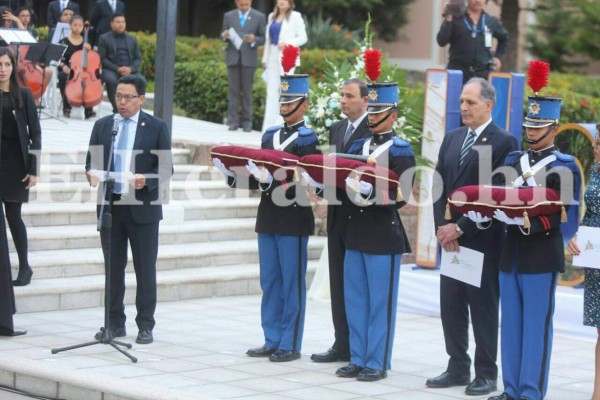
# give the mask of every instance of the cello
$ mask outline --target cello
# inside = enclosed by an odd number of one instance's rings
[[[30,47],[26,45],[22,45],[18,47],[17,53],[18,75],[19,76],[21,85],[28,87],[31,91],[36,103],[40,99],[48,85],[50,79],[44,81],[44,74],[43,70],[38,69],[34,63],[25,59],[27,53]]]
[[[83,49],[72,54],[70,61],[70,66],[71,70],[65,89],[65,94],[70,104],[75,107],[91,108],[99,104],[102,100],[102,83],[100,79],[100,72],[101,62],[99,54],[92,50],[88,50],[86,46],[88,42],[88,33],[90,26],[89,20],[84,23],[84,36]]]

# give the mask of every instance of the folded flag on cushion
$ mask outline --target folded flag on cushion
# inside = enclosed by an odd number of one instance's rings
[[[211,158],[219,158],[226,168],[244,176],[250,175],[245,167],[249,160],[253,161],[257,166],[265,168],[272,174],[275,179],[279,180],[292,179],[294,176],[296,164],[300,157],[290,153],[278,150],[249,148],[241,146],[217,146],[212,149],[211,154]]]

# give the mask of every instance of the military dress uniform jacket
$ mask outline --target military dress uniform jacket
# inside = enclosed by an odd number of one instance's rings
[[[405,205],[406,201],[396,201],[397,191],[384,191],[374,186],[373,192],[368,200],[370,205],[358,205],[353,203],[350,209],[345,248],[371,254],[397,254],[410,253],[411,249],[407,236],[399,216],[398,209]],[[415,159],[410,144],[394,136],[392,132],[373,136],[367,153],[371,154],[391,139],[393,143],[389,149],[377,157],[377,165],[386,167],[394,171],[400,178],[406,170],[416,167]],[[412,179],[401,178],[403,199],[408,199],[412,189]],[[360,139],[355,142],[349,150],[348,154],[363,154],[363,148],[367,139]],[[352,201],[355,192],[349,191],[348,195]]]
[[[532,274],[554,272],[558,271],[563,272],[565,263],[563,235],[561,229],[561,212],[546,216],[530,217],[531,228],[528,235],[523,234],[521,229],[527,233],[527,229],[514,225],[507,225],[507,234],[505,243],[502,249],[500,261],[500,270],[504,272],[511,272],[515,263],[519,273]],[[561,190],[573,190],[574,198],[580,181],[579,171],[573,156],[562,154],[553,147],[539,152],[528,151],[518,151],[512,152],[506,157],[505,165],[513,167],[520,177],[523,173],[520,163],[521,157],[528,155],[531,167],[548,156],[555,155],[557,159],[536,173],[533,177],[538,186],[543,186],[561,192]],[[573,185],[565,181],[561,188],[561,176],[558,172],[572,176]],[[546,173],[550,170],[556,172]],[[565,203],[565,208],[569,207]]]
[[[261,199],[258,209],[255,230],[258,233],[273,234],[289,236],[305,236],[314,234],[315,227],[313,211],[308,196],[307,188],[292,180],[279,181],[275,175],[270,185],[261,184]],[[274,142],[275,135],[279,135],[279,143],[284,143],[289,137],[298,131],[298,137],[283,149],[278,149],[301,157],[305,155],[321,153],[317,148],[318,142],[317,136],[313,130],[305,127],[304,122],[291,126],[278,126],[267,129],[262,137],[261,149],[275,149]],[[259,183],[250,175],[248,185],[249,189],[259,189]],[[228,182],[229,186],[241,187],[242,183],[229,178]],[[282,200],[285,204],[275,204]]]

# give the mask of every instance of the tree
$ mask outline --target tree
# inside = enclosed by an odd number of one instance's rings
[[[503,25],[507,30],[509,34],[509,44],[506,52],[502,60],[502,69],[505,71],[517,71],[518,67],[517,60],[518,60],[519,38],[520,36],[518,20],[519,22],[519,14],[521,10],[519,4],[519,0],[494,0],[494,3],[501,5],[501,21]]]
[[[373,22],[372,29],[377,32],[378,37],[386,41],[392,41],[398,37],[398,30],[408,22],[408,6],[416,0],[302,0],[302,7],[298,7],[302,12],[308,15],[316,15],[319,13],[324,16],[331,17],[334,22],[341,24],[351,30],[362,29],[369,13],[372,17]]]
[[[572,0],[574,5],[579,9],[578,16],[579,20],[577,24],[576,47],[580,52],[587,55],[591,58],[596,60],[600,60],[600,42],[598,39],[598,32],[600,32],[600,3],[596,0]]]
[[[552,70],[562,71],[566,71],[575,66],[581,65],[581,62],[573,61],[573,58],[576,54],[576,42],[574,33],[578,26],[578,14],[577,9],[570,0],[542,0],[535,9],[537,22],[526,35],[527,43],[526,48],[536,57],[550,63]],[[596,31],[592,37],[596,37]]]

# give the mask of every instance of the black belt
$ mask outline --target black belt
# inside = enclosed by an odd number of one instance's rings
[[[485,65],[469,66],[468,69],[471,72],[479,72],[483,71],[490,70],[490,68],[489,64],[487,64]]]

